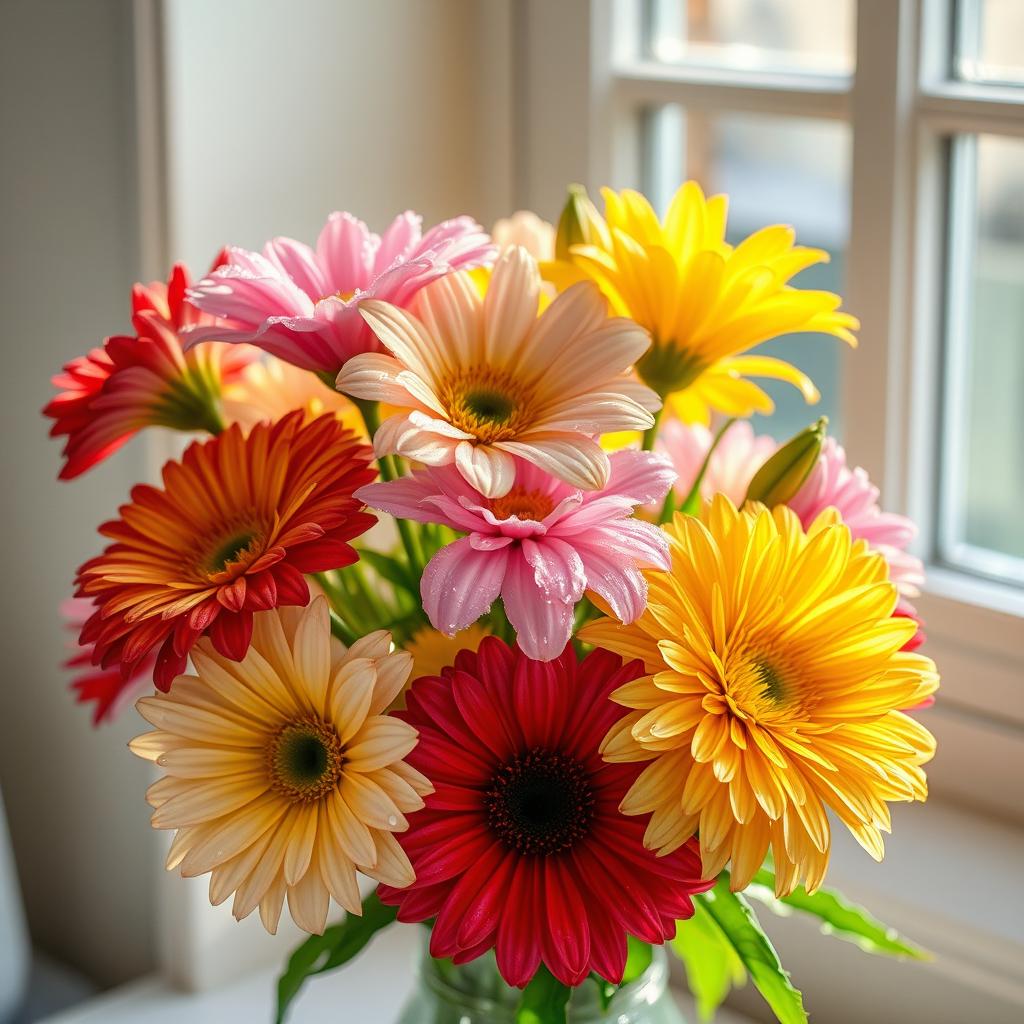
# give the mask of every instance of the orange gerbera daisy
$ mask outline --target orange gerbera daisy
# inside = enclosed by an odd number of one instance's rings
[[[374,524],[352,491],[373,479],[368,450],[330,414],[306,424],[301,409],[273,424],[257,424],[246,437],[237,424],[211,441],[191,445],[180,462],[171,461],[163,469],[164,490],[144,484],[133,489],[131,502],[120,509],[121,518],[99,528],[114,543],[78,570],[76,596],[93,598],[95,610],[83,627],[79,643],[94,645],[93,661],[105,667],[118,662],[127,677],[140,659],[160,645],[153,679],[164,691],[184,669],[189,652],[200,635],[208,634],[215,649],[225,657],[240,661],[250,646],[253,612],[281,605],[306,605],[310,595],[303,573],[324,571],[353,563],[359,557],[348,542]]]

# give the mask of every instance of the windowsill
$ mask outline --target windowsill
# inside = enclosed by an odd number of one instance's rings
[[[1009,1008],[1024,1007],[1024,984],[1019,967],[1024,960],[1024,878],[1018,870],[1024,845],[1024,831],[938,800],[923,806],[898,807],[885,861],[879,866],[837,831],[830,883],[936,954],[934,964],[904,964],[865,955],[847,944],[824,938],[801,916],[778,920],[764,908],[759,914],[780,947],[780,955],[819,1021],[873,1018],[862,1013],[865,998],[901,1007],[901,1020],[961,1021],[955,1000],[998,999],[998,1004],[980,1017],[993,1024]],[[225,986],[200,993],[182,993],[158,977],[144,978],[47,1019],[43,1024],[125,1024],[145,1019],[148,1024],[232,1024],[271,1021],[277,968],[272,965]],[[381,1023],[394,1020],[412,988],[422,932],[416,927],[401,927],[386,931],[356,963],[310,983],[295,1003],[294,1024],[354,1020]],[[751,1019],[723,1008],[715,1024],[749,1024]],[[942,987],[946,1013],[930,1008],[925,994]],[[749,990],[740,999],[760,1019],[764,1005]],[[678,996],[689,1020],[698,1020],[687,994]]]
[[[277,969],[266,968],[224,987],[200,993],[181,993],[158,977],[146,977],[43,1020],[38,1024],[135,1024],[142,1019],[151,1024],[239,1024],[261,1024],[272,1021]],[[393,1023],[414,984],[414,965],[421,951],[422,933],[416,926],[391,927],[354,963],[322,978],[313,979],[297,999],[289,1018],[295,1024],[335,1024],[344,1020],[376,1024]],[[716,1024],[752,1024],[749,1018],[723,1009],[716,1018]],[[688,993],[676,993],[689,1022],[698,1020]]]

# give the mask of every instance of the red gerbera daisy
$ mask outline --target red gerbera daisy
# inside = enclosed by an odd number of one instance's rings
[[[462,963],[494,947],[499,971],[510,985],[525,987],[542,961],[563,984],[578,985],[592,970],[614,984],[622,981],[628,933],[646,942],[660,943],[674,934],[676,921],[693,915],[692,894],[708,890],[714,882],[702,881],[699,855],[692,844],[659,858],[643,847],[644,821],[624,816],[617,808],[642,766],[604,763],[597,750],[605,733],[622,714],[608,694],[643,673],[643,666],[597,649],[580,663],[569,646],[555,662],[537,662],[489,636],[475,653],[463,651],[441,677],[422,677],[408,690],[406,710],[394,714],[419,730],[419,743],[406,759],[436,786],[423,809],[408,816],[410,830],[397,836],[417,875],[409,888],[379,887],[381,901],[399,907],[399,921],[421,921],[434,917],[430,954]]]
[[[167,283],[136,284],[132,291],[132,324],[136,335],[109,336],[101,346],[70,362],[51,381],[60,390],[42,412],[54,420],[50,436],[67,436],[60,479],[72,479],[113,453],[145,426],[163,426],[180,430],[219,430],[221,426],[217,402],[223,385],[237,377],[256,352],[251,347],[208,344],[183,352],[181,332],[198,325],[219,323],[216,317],[203,313],[184,298],[191,281],[186,266],[176,263]],[[223,263],[223,253],[215,264]]]
[[[216,650],[229,659],[242,660],[250,644],[253,612],[282,605],[307,605],[310,595],[303,573],[326,571],[356,562],[358,555],[348,543],[376,521],[351,494],[374,477],[368,449],[330,413],[306,424],[301,409],[272,424],[260,423],[245,437],[237,424],[210,441],[190,445],[180,463],[171,461],[163,469],[164,490],[143,484],[132,489],[132,502],[120,508],[121,519],[104,524],[99,531],[116,542],[78,570],[76,596],[93,598],[95,610],[82,629],[80,644],[94,644],[93,662],[106,668],[118,662],[126,679],[146,653],[160,645],[153,679],[164,691],[184,669],[188,653],[200,635],[208,634]]]

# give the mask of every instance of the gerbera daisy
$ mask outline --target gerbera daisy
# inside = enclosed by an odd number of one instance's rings
[[[535,662],[495,638],[485,638],[476,654],[463,652],[444,676],[416,679],[408,693],[406,710],[394,714],[419,730],[419,743],[407,759],[436,785],[424,809],[409,816],[410,829],[398,838],[417,875],[413,885],[400,890],[384,884],[379,890],[382,902],[398,906],[399,921],[436,920],[430,937],[430,954],[463,963],[494,947],[499,971],[511,986],[525,987],[542,962],[560,982],[577,986],[592,970],[614,984],[623,979],[627,934],[657,944],[674,935],[676,921],[693,915],[692,894],[707,890],[712,883],[699,881],[700,865],[694,847],[685,845],[663,858],[643,849],[643,823],[623,816],[616,807],[636,776],[636,766],[604,764],[597,751],[601,736],[621,713],[607,696],[643,670],[636,662],[626,665],[608,651],[595,651],[579,664],[571,648],[554,662]]]
[[[357,554],[348,542],[372,526],[375,518],[364,511],[352,492],[375,476],[368,466],[368,450],[330,414],[305,425],[300,410],[273,424],[257,424],[246,437],[236,425],[208,442],[190,445],[180,463],[171,461],[163,469],[164,490],[142,484],[132,490],[132,502],[120,508],[121,518],[103,525],[99,532],[115,542],[78,570],[76,596],[92,598],[96,610],[83,627],[80,643],[95,644],[94,661],[104,667],[120,662],[127,676],[148,652],[160,645],[154,679],[165,691],[180,672],[195,641],[206,633],[222,656],[241,660],[249,646],[254,612],[285,604],[306,605],[310,594],[303,573],[324,571],[356,562]]]
[[[515,246],[523,246],[537,261],[546,261],[554,259],[555,245],[555,230],[553,225],[528,210],[519,210],[507,218],[498,219],[492,227],[491,235],[500,252]]]
[[[365,427],[362,417],[352,402],[324,383],[317,375],[271,356],[265,356],[261,359],[249,363],[231,386],[225,388],[222,403],[223,417],[228,424],[239,423],[246,432],[258,422],[276,421],[297,408],[304,411],[307,422],[329,411],[352,432],[365,437]]]
[[[92,704],[92,721],[93,727],[112,720],[140,694],[152,688],[151,678],[155,663],[155,652],[150,653],[135,663],[126,679],[119,666],[97,667],[93,659],[94,649],[92,644],[82,646],[75,642],[76,652],[62,666],[75,672],[70,688],[75,691],[77,703]],[[77,597],[61,603],[61,612],[67,626],[77,635],[93,610],[91,602]]]
[[[412,658],[403,652],[390,653],[390,636],[385,632],[370,634],[347,649],[331,636],[327,601],[319,596],[307,608],[263,611],[255,617],[252,647],[240,663],[225,659],[204,639],[192,651],[196,674],[177,678],[172,693],[140,699],[136,708],[155,729],[135,739],[130,746],[135,754],[155,762],[165,773],[147,792],[154,828],[177,829],[166,864],[188,878],[210,873],[210,900],[216,906],[234,892],[233,914],[240,921],[258,906],[265,929],[275,933],[286,895],[294,922],[310,933],[323,933],[330,897],[352,914],[362,913],[356,870],[394,886],[408,885],[414,878],[408,859],[393,835],[409,827],[405,815],[420,808],[431,784],[404,760],[416,743],[416,729],[382,713],[406,682]]]
[[[883,856],[881,833],[891,827],[887,801],[925,800],[927,789],[922,765],[934,755],[934,737],[903,712],[920,704],[939,685],[935,667],[928,657],[899,650],[915,634],[915,622],[892,614],[898,598],[883,557],[852,537],[834,509],[822,514],[805,534],[791,509],[754,506],[739,512],[723,495],[712,503],[706,522],[681,514],[667,530],[672,540],[672,573],[651,575],[647,612],[629,627],[605,619],[581,630],[582,638],[643,661],[648,675],[615,691],[613,699],[634,710],[610,730],[601,749],[610,762],[650,761],[621,806],[630,816],[653,813],[644,838],[648,846],[665,854],[698,833],[706,878],[715,876],[731,858],[734,890],[747,886],[771,846],[780,896],[802,883],[812,892],[822,883],[830,855],[829,809],[876,860]]]
[[[797,272],[829,258],[825,251],[794,245],[794,230],[785,226],[765,227],[734,247],[725,241],[727,200],[723,195],[708,199],[693,181],[683,184],[672,200],[664,222],[660,222],[647,200],[637,192],[603,190],[606,224],[598,224],[589,244],[571,245],[569,260],[546,265],[545,274],[561,288],[584,277],[596,281],[618,315],[631,317],[652,333],[653,344],[636,369],[683,421],[707,423],[713,409],[734,417],[773,411],[773,402],[748,376],[777,378],[795,385],[811,403],[820,397],[809,378],[794,367],[776,358],[743,354],[772,337],[799,331],[829,333],[853,345],[857,319],[838,309],[841,299],[830,292],[796,289],[787,283]]]
[[[863,468],[849,466],[844,448],[830,437],[826,439],[817,463],[795,495],[786,503],[797,515],[805,531],[829,506],[837,509],[854,540],[863,540],[884,555],[889,565],[889,577],[903,595],[913,596],[924,579],[923,562],[906,550],[916,534],[916,525],[906,516],[882,511],[878,502],[880,492]],[[729,427],[711,456],[701,490],[702,496],[709,501],[716,493],[723,493],[737,507],[743,504],[751,479],[780,445],[768,435],[756,435],[748,422],[738,422]],[[668,454],[679,476],[678,493],[687,494],[711,447],[712,435],[705,426],[666,419],[659,429],[658,448]]]
[[[76,477],[117,450],[145,426],[162,426],[185,431],[201,430],[218,431],[222,426],[217,406],[222,387],[231,382],[252,358],[254,350],[206,344],[187,353],[182,351],[182,333],[195,325],[217,323],[216,319],[195,309],[184,297],[190,278],[184,264],[176,264],[166,285],[161,282],[135,285],[132,295],[132,322],[136,335],[108,337],[102,346],[65,365],[63,372],[51,380],[60,391],[42,411],[54,421],[50,436],[67,436],[60,479]]]
[[[718,493],[724,494],[738,507],[743,504],[750,483],[757,471],[780,447],[775,439],[767,435],[756,435],[749,421],[740,421],[729,425],[711,456],[701,487],[701,496],[708,500]],[[713,441],[713,433],[703,424],[686,424],[672,416],[665,416],[659,426],[656,448],[669,456],[678,474],[676,493],[681,500],[687,496],[704,463]]]
[[[659,407],[657,395],[624,375],[650,344],[646,333],[629,320],[607,317],[607,305],[595,286],[584,282],[564,293],[538,317],[539,275],[536,261],[520,246],[504,252],[496,265],[483,299],[467,275],[450,275],[421,293],[415,316],[385,302],[363,301],[360,311],[392,355],[372,353],[352,358],[338,377],[338,389],[363,400],[384,401],[408,411],[387,418],[373,437],[377,455],[396,453],[431,466],[454,464],[465,479],[487,498],[506,495],[515,483],[515,455],[577,487],[596,490],[606,484],[610,464],[593,436],[611,430],[647,429],[654,421],[649,409]]]
[[[662,501],[676,475],[665,457],[649,452],[621,451],[610,456],[611,475],[605,489],[586,492],[574,489],[526,462],[515,467],[516,485],[502,498],[488,498],[467,484],[453,467],[424,470],[399,480],[365,486],[356,495],[375,508],[406,519],[442,524],[469,534],[441,549],[428,563],[421,580],[422,604],[433,626],[451,636],[485,614],[499,594],[522,649],[531,657],[549,661],[561,653],[572,634],[574,607],[588,587],[598,593],[625,623],[637,619],[646,604],[647,586],[641,569],[668,569],[668,540],[654,525],[631,517],[636,505]]]
[[[475,653],[484,638],[490,633],[482,624],[474,623],[450,637],[431,627],[421,627],[403,647],[413,658],[412,678],[440,675],[444,669],[453,665],[457,654],[464,649]]]
[[[495,249],[481,227],[468,216],[446,221],[422,234],[422,218],[408,210],[394,220],[382,236],[371,233],[364,223],[348,213],[332,212],[318,238],[315,249],[291,238],[276,238],[267,243],[262,254],[238,248],[227,249],[228,263],[197,284],[190,294],[193,303],[212,314],[231,318],[233,326],[192,332],[192,338],[251,343],[286,361],[333,378],[352,355],[381,350],[373,334],[360,317],[357,306],[365,298],[379,298],[404,308],[424,285],[452,271],[479,266],[492,260]]]

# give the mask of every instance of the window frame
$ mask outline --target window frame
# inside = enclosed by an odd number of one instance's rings
[[[526,0],[519,15],[520,69],[517,78],[518,205],[553,213],[559,209],[567,180],[624,187],[641,181],[643,146],[640,111],[672,102],[710,114],[743,112],[847,121],[852,126],[851,232],[846,265],[845,303],[862,321],[858,351],[844,352],[841,367],[845,446],[881,487],[886,509],[911,515],[921,528],[915,549],[925,561],[929,579],[916,604],[929,627],[928,653],[938,661],[944,680],[938,704],[931,714],[940,742],[933,789],[1003,816],[1024,821],[1023,801],[994,783],[991,771],[979,769],[979,757],[993,745],[1005,756],[1024,757],[1024,590],[941,562],[936,557],[939,482],[939,431],[945,343],[946,205],[949,141],[952,136],[984,132],[1024,137],[1024,88],[953,79],[954,0],[858,0],[856,20],[856,68],[853,75],[749,70],[659,63],[643,52],[643,0]],[[584,87],[566,90],[566,78],[574,74]],[[558,39],[558,61],[550,62],[552,39]]]

